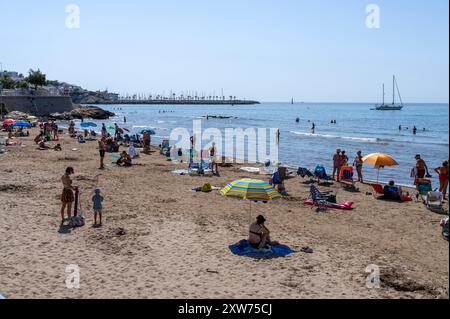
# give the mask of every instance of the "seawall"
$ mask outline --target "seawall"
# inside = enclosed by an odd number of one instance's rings
[[[0,103],[4,103],[6,108],[9,112],[14,111],[18,111],[39,116],[47,115],[58,112],[58,113],[69,112],[74,109],[71,98],[68,96],[37,96],[27,95],[25,96],[0,96]]]

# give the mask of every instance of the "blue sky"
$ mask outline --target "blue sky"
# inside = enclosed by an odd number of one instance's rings
[[[292,96],[298,101],[374,102],[381,100],[381,84],[386,81],[388,97],[391,95],[390,83],[392,75],[396,73],[404,100],[412,102],[449,102],[449,67],[448,0],[415,1],[401,0],[278,0],[161,0],[157,1],[131,0],[124,1],[82,0],[63,1],[59,0],[13,1],[0,0],[0,61],[5,69],[25,72],[30,68],[39,68],[47,74],[49,79],[57,79],[80,85],[93,90],[107,88],[111,91],[135,93],[167,93],[171,90],[178,92],[189,90],[219,95],[223,87],[225,94],[267,101],[289,101]],[[366,28],[366,5],[376,3],[381,9],[381,24],[379,29]],[[66,16],[65,7],[71,3],[77,4],[81,11],[79,29],[68,29],[65,24]]]

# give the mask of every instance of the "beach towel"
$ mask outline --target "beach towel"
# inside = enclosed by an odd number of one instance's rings
[[[241,168],[240,169],[240,170],[245,171],[251,173],[258,173],[260,172],[260,168],[252,167],[243,167]]]
[[[234,254],[240,256],[247,256],[253,258],[274,258],[287,256],[294,253],[295,251],[288,247],[283,245],[277,245],[271,246],[267,248],[261,249],[256,249],[251,246],[247,240],[243,240],[238,243],[229,246],[230,251]]]

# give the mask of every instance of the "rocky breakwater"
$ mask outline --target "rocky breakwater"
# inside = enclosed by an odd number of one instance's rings
[[[105,120],[116,115],[113,113],[94,106],[88,106],[74,105],[74,109],[70,112],[58,113],[53,113],[48,116],[49,119],[58,120],[65,120],[84,119]]]

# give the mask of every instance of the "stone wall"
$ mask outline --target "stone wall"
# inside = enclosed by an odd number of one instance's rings
[[[14,111],[18,111],[39,116],[47,115],[58,112],[58,113],[69,112],[74,109],[71,98],[68,96],[0,96],[0,102],[5,104],[6,108],[9,112]]]

